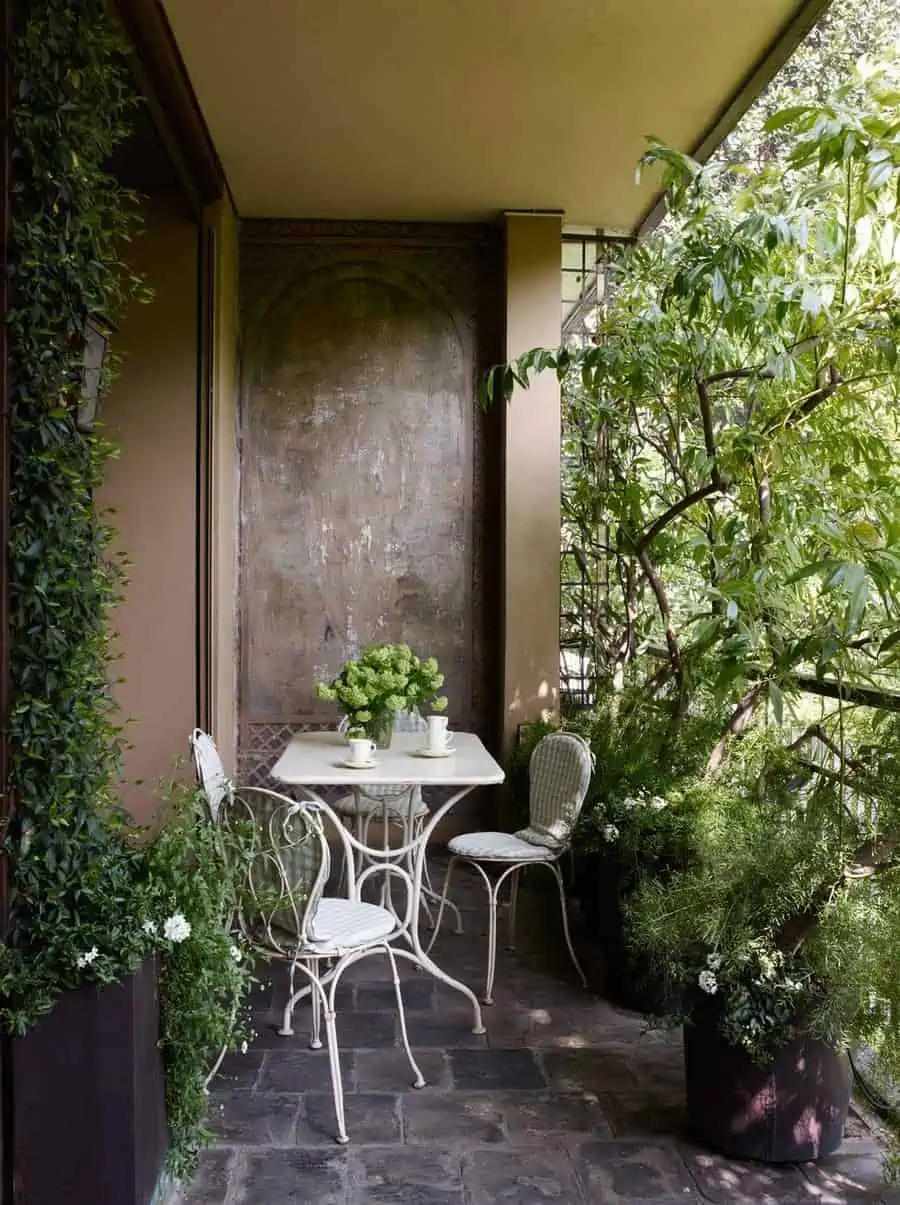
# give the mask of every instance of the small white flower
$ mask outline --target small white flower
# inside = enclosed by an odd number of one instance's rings
[[[603,836],[606,841],[611,842],[616,840],[619,836],[619,829],[614,824],[607,824],[603,829]]]
[[[155,921],[151,920],[147,920],[142,924],[142,929],[145,934],[149,936],[155,936],[157,933],[158,927]]]
[[[90,965],[95,961],[99,954],[98,948],[95,946],[88,951],[76,957],[76,965],[80,970]]]
[[[623,807],[629,811],[636,809],[639,805],[637,800],[630,796],[623,799]]]
[[[248,1044],[246,1040],[244,1040],[241,1045],[241,1052],[244,1056],[248,1051]]]
[[[803,289],[800,303],[802,311],[815,317],[822,311],[824,303],[824,299],[815,287],[807,283]]]
[[[180,943],[188,938],[192,931],[191,926],[183,914],[176,913],[164,922],[163,931],[165,939],[174,943]]]
[[[698,983],[701,990],[710,995],[715,994],[719,988],[715,974],[709,970],[703,970],[698,977]]]
[[[657,811],[665,809],[667,806],[667,800],[659,796],[654,796],[650,801],[650,806],[652,809]]]
[[[707,956],[707,965],[710,971],[714,972],[719,970],[722,964],[722,958],[720,954],[714,953]]]
[[[233,944],[230,949],[230,954],[233,961],[237,963],[237,962],[241,961],[242,953],[238,946]]]

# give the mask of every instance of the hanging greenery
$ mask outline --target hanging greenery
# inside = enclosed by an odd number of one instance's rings
[[[50,1007],[57,994],[80,980],[72,949],[100,949],[94,972],[110,982],[135,965],[141,946],[130,937],[123,910],[110,906],[129,892],[134,853],[123,839],[124,819],[114,807],[119,744],[108,677],[110,655],[109,610],[118,598],[122,568],[109,556],[110,532],[93,503],[110,446],[101,436],[77,431],[76,416],[83,386],[82,351],[87,320],[100,314],[114,321],[140,286],[121,257],[138,219],[137,202],[105,168],[111,154],[129,133],[129,117],[137,103],[129,85],[122,45],[99,0],[41,0],[28,6],[22,23],[14,30],[9,58],[13,81],[9,347],[11,374],[11,477],[9,563],[9,629],[12,694],[9,722],[9,788],[15,803],[5,840],[10,867],[10,930],[0,961],[0,988],[9,995],[8,1019],[18,1032]]]
[[[165,1068],[170,1171],[188,1177],[207,1136],[205,1081],[222,1048],[234,1049],[244,1038],[243,1000],[252,980],[250,968],[229,929],[254,835],[219,836],[194,792],[173,785],[165,794],[166,824],[152,842],[136,829],[118,804],[120,736],[111,689],[110,611],[121,595],[123,565],[111,554],[111,530],[94,502],[112,446],[97,432],[80,432],[75,422],[83,388],[83,347],[88,318],[114,321],[144,290],[123,256],[139,222],[139,201],[109,173],[110,156],[129,134],[137,99],[130,86],[124,45],[101,0],[32,0],[14,30],[11,43],[13,176],[9,276],[8,346],[11,377],[11,433],[9,563],[10,714],[8,790],[14,803],[3,839],[9,878],[9,930],[0,950],[0,1024],[12,1034],[23,1035],[69,989],[118,982],[152,954],[160,959],[161,1050]]]

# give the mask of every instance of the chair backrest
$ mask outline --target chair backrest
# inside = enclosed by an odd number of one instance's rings
[[[233,787],[225,772],[224,766],[217,748],[209,734],[199,728],[192,731],[189,741],[198,781],[205,795],[213,823],[218,824],[222,805],[230,802],[233,794]]]
[[[529,790],[530,824],[517,835],[533,843],[555,849],[565,848],[588,792],[594,765],[594,758],[588,745],[582,738],[570,733],[552,733],[541,739],[532,754],[529,765]]]
[[[263,844],[250,873],[250,890],[260,914],[271,953],[282,954],[289,952],[298,937],[302,945],[315,938],[315,919],[332,870],[332,850],[328,837],[326,820],[333,818],[327,807],[313,802],[291,800],[273,795],[268,798],[268,806],[261,810],[256,800],[252,812],[255,819],[262,822]],[[298,881],[298,862],[303,862],[303,879]],[[336,828],[341,827],[338,821],[332,820]]]
[[[427,731],[427,720],[417,712],[409,712],[400,710],[395,714],[394,729],[395,733],[421,733]]]
[[[247,900],[236,918],[246,938],[258,950],[288,957],[295,948],[297,937],[302,942],[315,937],[315,917],[331,872],[331,849],[326,833],[323,810],[344,838],[344,829],[332,813],[316,804],[296,802],[276,792],[254,788],[246,791],[247,799],[236,795],[213,739],[199,728],[190,735],[190,744],[199,784],[205,795],[213,824],[226,822],[223,807],[233,822],[248,821],[259,831],[261,840],[248,865]]]

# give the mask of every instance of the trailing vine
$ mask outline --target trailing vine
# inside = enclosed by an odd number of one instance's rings
[[[79,432],[75,419],[83,389],[82,346],[89,317],[115,322],[130,302],[147,296],[122,255],[139,222],[138,198],[120,185],[108,167],[113,152],[128,136],[138,99],[131,89],[124,42],[100,0],[30,0],[12,35],[9,62],[13,83],[11,231],[8,264],[11,301],[7,318],[11,385],[9,591],[11,704],[8,718],[10,815],[3,838],[10,890],[9,932],[0,948],[0,1022],[11,1034],[24,1035],[69,988],[118,982],[150,954],[160,958],[161,1053],[165,1069],[170,1171],[190,1176],[206,1137],[206,1079],[223,1048],[233,1048],[244,1038],[244,999],[252,979],[249,966],[229,929],[256,834],[239,829],[228,837],[213,828],[196,792],[173,784],[163,794],[165,825],[151,842],[118,806],[120,736],[111,688],[110,612],[121,596],[124,568],[111,552],[112,532],[94,502],[112,446],[97,432]]]
[[[129,85],[122,44],[100,0],[35,0],[13,33],[9,57],[13,84],[9,347],[11,382],[11,466],[9,562],[9,630],[12,697],[8,720],[9,782],[14,806],[5,837],[10,877],[10,929],[0,965],[5,1021],[20,1033],[80,978],[71,950],[99,946],[94,977],[111,981],[136,964],[139,943],[128,939],[124,916],[109,905],[129,896],[136,853],[124,838],[125,822],[114,804],[119,745],[108,676],[110,656],[109,612],[119,595],[122,568],[109,556],[110,530],[99,516],[93,500],[110,447],[99,435],[78,432],[75,419],[82,389],[82,346],[87,319],[98,314],[114,320],[140,287],[121,257],[138,218],[136,201],[105,168],[110,155],[129,133],[129,117],[137,103]]]

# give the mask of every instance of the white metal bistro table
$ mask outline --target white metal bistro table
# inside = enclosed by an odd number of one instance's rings
[[[417,754],[425,739],[422,733],[396,733],[389,748],[376,751],[377,764],[357,769],[341,764],[349,752],[345,736],[334,731],[295,734],[272,769],[272,777],[299,790],[314,803],[326,804],[314,788],[329,787],[349,788],[357,798],[363,785],[410,787],[408,803],[412,808],[412,788],[416,786],[457,788],[448,800],[433,812],[417,837],[391,849],[388,841],[382,850],[370,849],[369,854],[384,870],[385,879],[394,874],[407,882],[411,893],[407,924],[399,928],[394,938],[405,936],[411,948],[404,952],[414,963],[466,997],[473,1004],[474,1032],[484,1033],[480,1004],[473,990],[444,972],[421,946],[419,926],[427,845],[438,824],[459,801],[478,787],[502,783],[506,775],[475,734],[456,732],[452,734],[453,753],[447,757],[431,758]]]

